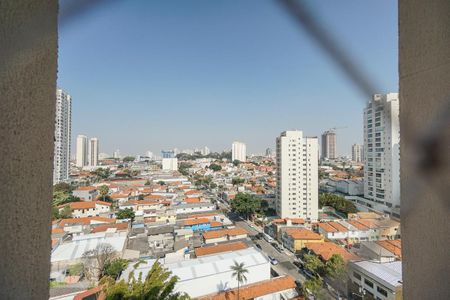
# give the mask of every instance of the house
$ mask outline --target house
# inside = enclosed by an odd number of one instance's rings
[[[74,218],[78,218],[98,216],[102,214],[110,212],[111,204],[111,203],[100,201],[91,201],[89,202],[85,201],[82,201],[78,202],[73,202],[69,203],[69,207],[70,207],[72,211],[72,215]]]
[[[96,187],[92,186],[81,186],[83,187],[79,187],[72,192],[73,194],[73,196],[78,197],[85,200],[86,201],[92,201],[96,199],[98,195],[98,193]]]
[[[290,276],[285,276],[281,277],[278,277],[252,284],[247,284],[239,288],[239,299],[248,300],[252,299],[257,300],[286,299],[297,299],[298,293],[296,290],[296,286],[295,279]],[[200,297],[199,300],[222,300],[237,299],[238,292],[237,289],[230,289],[216,294]]]
[[[176,213],[177,214],[196,213],[203,212],[212,211],[216,209],[215,205],[211,203],[192,203],[190,204],[183,204],[177,205],[173,207],[175,209]]]
[[[341,256],[345,260],[343,261],[358,260],[359,257],[349,252],[343,248],[336,244],[332,242],[322,242],[320,243],[306,243],[302,252],[307,253],[314,254],[320,258],[324,261],[328,261],[332,256],[333,254],[337,254]]]
[[[217,244],[219,245],[207,246],[202,247],[194,249],[196,257],[204,256],[209,255],[226,252],[235,251],[248,248],[247,244],[244,243],[240,241],[236,242],[228,243]]]
[[[349,288],[350,292],[364,297],[364,299],[399,300],[403,299],[402,294],[402,262],[400,261],[382,263],[377,261],[359,261],[357,262],[351,262],[348,264],[349,274]]]
[[[248,233],[245,229],[241,228],[231,228],[229,229],[224,229],[204,232],[202,233],[203,239],[206,244],[221,242],[240,239],[244,239],[247,238]]]
[[[324,237],[321,235],[307,229],[303,228],[286,228],[282,230],[282,242],[284,247],[295,253],[299,252],[303,248],[304,248],[306,243],[320,243],[324,242]]]
[[[283,218],[281,219],[275,219],[269,224],[265,226],[264,230],[268,235],[281,242],[282,238],[281,229],[284,228],[304,228],[305,220],[302,218]]]

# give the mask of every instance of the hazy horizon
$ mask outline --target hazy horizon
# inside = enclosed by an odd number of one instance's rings
[[[232,141],[237,140],[247,143],[247,153],[263,153],[267,147],[274,149],[275,139],[282,131],[294,129],[302,130],[306,136],[319,136],[331,127],[348,127],[338,130],[338,155],[349,155],[351,144],[362,143],[364,97],[353,86],[275,1],[159,1],[112,2],[81,16],[75,21],[60,28],[58,85],[73,97],[72,130],[72,153],[76,148],[75,138],[80,134],[100,138],[100,152],[110,153],[119,148],[122,154],[144,154],[149,150],[158,155],[161,149],[192,149],[207,146],[213,151],[230,150]],[[357,62],[361,63],[376,80],[381,93],[398,92],[397,2],[388,0],[367,2],[322,0],[308,2],[316,15],[351,52]]]

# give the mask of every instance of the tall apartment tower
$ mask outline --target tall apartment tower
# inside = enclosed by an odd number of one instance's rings
[[[299,217],[315,221],[318,219],[318,141],[317,137],[304,137],[302,131],[284,131],[276,140],[276,153],[278,170],[277,175],[276,207],[277,213],[281,218],[290,217]]]
[[[245,162],[246,160],[246,144],[241,142],[236,141],[232,143],[232,161],[238,160],[242,162]]]
[[[353,144],[351,149],[352,157],[352,161],[355,162],[360,163],[364,161],[364,146],[359,144]]]
[[[328,130],[323,133],[321,143],[322,151],[321,153],[322,159],[336,159],[337,157],[336,138],[336,134],[334,130]]]
[[[398,211],[400,207],[400,153],[399,100],[398,93],[389,93],[387,94],[375,94],[364,111],[364,153],[365,157],[364,174],[364,197],[376,206],[380,206],[384,208],[385,212],[392,213]]]
[[[92,166],[96,166],[98,165],[99,149],[99,143],[98,139],[94,137],[89,140],[89,165]]]
[[[81,168],[88,165],[88,140],[86,136],[84,135],[79,135],[77,136],[76,145],[76,166]]]
[[[57,89],[56,94],[56,108],[55,129],[54,162],[53,180],[54,184],[68,180],[69,176],[71,143],[71,123],[72,101],[71,96],[61,89]]]

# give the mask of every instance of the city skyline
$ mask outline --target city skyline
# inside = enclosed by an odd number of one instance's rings
[[[73,96],[73,132],[102,138],[102,152],[112,153],[116,149],[121,149],[123,153],[145,153],[148,149],[194,148],[206,144],[213,151],[228,149],[230,141],[241,140],[247,144],[248,153],[263,153],[267,147],[275,148],[273,137],[281,131],[301,128],[307,136],[319,136],[323,131],[343,125],[348,128],[339,132],[338,155],[350,155],[352,143],[362,143],[362,127],[364,103],[370,100],[358,93],[354,88],[293,22],[285,12],[272,2],[224,2],[214,5],[202,0],[196,5],[181,2],[176,5],[160,1],[150,2],[116,3],[88,13],[77,22],[61,28],[58,84]],[[325,1],[310,4],[317,16],[351,49],[355,59],[363,64],[379,82],[379,93],[397,92],[397,6],[391,1],[363,4],[351,0],[351,12],[337,3]],[[112,115],[120,116],[121,122],[91,122],[102,117],[108,118]],[[122,54],[126,52],[134,54],[125,60]]]

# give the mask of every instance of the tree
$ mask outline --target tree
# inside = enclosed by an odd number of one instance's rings
[[[147,179],[144,185],[149,186],[147,185],[151,185],[151,182]]]
[[[107,185],[103,185],[98,188],[99,194],[99,195],[103,200],[104,201],[105,201],[105,197],[108,195],[109,191],[109,187]]]
[[[346,273],[345,262],[340,254],[333,254],[329,260],[325,263],[325,271],[327,275],[333,278],[338,278],[342,276],[342,275]]]
[[[330,206],[346,215],[357,212],[356,206],[350,201],[345,199],[344,197],[330,193],[320,193],[319,198],[319,207],[328,206]]]
[[[99,168],[95,170],[90,173],[94,175],[97,177],[97,182],[100,179],[106,179],[110,177],[111,175],[112,174],[110,169],[108,168]]]
[[[135,213],[132,208],[123,208],[125,209],[120,209],[120,210],[116,212],[116,218],[119,219],[131,219],[131,222],[133,222],[135,217]]]
[[[323,293],[324,295],[323,285],[323,281],[322,279],[318,277],[314,277],[305,281],[302,286],[302,291],[305,297],[309,294],[311,294],[315,296],[315,298],[319,299],[323,299],[324,298]]]
[[[72,218],[72,213],[71,209],[69,205],[66,205],[59,213],[59,218],[64,219]]]
[[[231,209],[236,212],[240,214],[245,216],[247,220],[248,218],[259,210],[261,206],[261,202],[258,198],[253,195],[246,193],[238,193],[235,197],[231,202]]]
[[[79,263],[72,265],[68,267],[67,272],[69,276],[81,276],[83,273],[83,269],[84,267],[82,263]]]
[[[245,179],[238,177],[236,177],[232,179],[232,182],[233,186],[236,186],[241,184],[245,182]]]
[[[82,257],[84,268],[85,273],[88,278],[93,279],[101,279],[105,274],[105,268],[112,260],[115,256],[115,251],[113,247],[109,244],[105,243],[100,243],[96,248],[87,251],[83,253]]]
[[[159,181],[156,183],[162,186],[167,184],[163,181]]]
[[[238,160],[235,160],[232,162],[234,166],[240,166],[238,165],[242,162]]]
[[[61,192],[69,194],[73,191],[73,187],[70,184],[62,182],[61,183],[55,184],[53,188],[54,193],[57,192]]]
[[[240,285],[241,284],[247,281],[247,279],[245,275],[245,273],[248,273],[248,271],[245,267],[245,265],[242,261],[242,263],[238,263],[237,261],[234,261],[234,265],[230,266],[231,270],[233,271],[232,276],[234,279],[235,277],[238,282],[238,288],[237,295],[237,299],[239,299]]]
[[[303,256],[304,264],[305,268],[314,274],[317,274],[322,273],[324,266],[323,262],[315,255],[311,254],[306,254]]]
[[[215,172],[222,170],[222,167],[220,165],[216,164],[211,164],[209,167],[209,169],[213,170]]]
[[[123,280],[117,281],[109,276],[104,277],[100,283],[104,286],[105,300],[129,300],[142,299],[175,300],[180,300],[189,299],[189,296],[184,293],[174,292],[175,285],[178,279],[176,276],[171,276],[171,272],[162,267],[160,263],[156,261],[143,281],[142,277],[142,273],[139,273],[138,278],[135,278],[134,271],[130,273],[128,281]],[[138,264],[135,264],[134,268],[137,268]]]
[[[109,276],[115,279],[117,279],[121,274],[127,267],[129,262],[125,259],[120,258],[116,258],[111,261],[108,261],[105,265],[104,276]]]
[[[129,162],[131,162],[135,160],[135,157],[131,156],[127,156],[122,159],[122,160],[124,163]]]
[[[270,171],[266,174],[269,176],[273,176],[273,172],[271,171]]]

